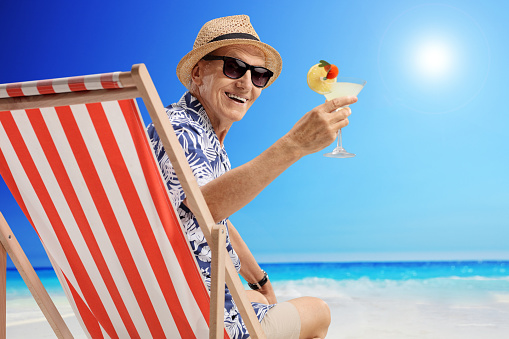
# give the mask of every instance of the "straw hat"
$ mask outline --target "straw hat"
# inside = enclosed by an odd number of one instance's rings
[[[204,24],[197,36],[192,50],[182,58],[177,67],[177,76],[184,86],[188,87],[191,79],[191,71],[199,60],[204,56],[221,47],[238,44],[251,45],[260,49],[265,55],[265,67],[271,70],[274,74],[268,83],[266,87],[270,86],[281,73],[282,65],[282,59],[278,52],[272,47],[260,41],[259,37],[252,26],[248,15],[237,15],[214,19]]]

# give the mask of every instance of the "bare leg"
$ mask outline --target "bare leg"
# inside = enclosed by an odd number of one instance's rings
[[[255,302],[265,304],[269,304],[268,300],[267,299],[264,295],[257,291],[253,290],[246,290],[246,293],[248,298],[250,302]]]
[[[329,307],[323,300],[312,297],[303,297],[289,300],[298,310],[301,320],[301,324],[300,339],[320,338],[322,339],[326,337],[331,320],[331,316]]]

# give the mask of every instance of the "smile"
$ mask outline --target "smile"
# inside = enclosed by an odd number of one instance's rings
[[[226,95],[231,99],[237,102],[241,103],[245,103],[249,100],[248,99],[241,97],[231,93],[226,92]]]

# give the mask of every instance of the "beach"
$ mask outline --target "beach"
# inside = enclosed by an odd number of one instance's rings
[[[304,295],[312,295],[323,298],[331,308],[332,320],[328,338],[472,338],[492,338],[501,339],[509,337],[509,294],[493,295],[452,296],[446,288],[442,290],[432,287],[423,292],[423,287],[412,283],[400,284],[393,282],[375,282],[367,280],[353,281],[340,283],[333,281],[310,279],[306,281],[295,282],[284,287],[284,291],[278,288],[278,294],[289,298]]]
[[[469,339],[480,338],[500,339],[509,338],[509,262],[438,262],[434,263],[350,263],[266,264],[261,266],[269,273],[279,301],[307,295],[324,299],[331,308],[332,322],[327,338],[465,338]],[[55,338],[50,326],[15,272],[8,271],[7,321],[7,338]],[[51,270],[37,271],[75,338],[86,338]]]

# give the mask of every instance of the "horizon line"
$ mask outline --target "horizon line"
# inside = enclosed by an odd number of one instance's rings
[[[279,264],[306,263],[389,263],[422,262],[500,262],[509,261],[509,251],[493,251],[445,252],[447,251],[440,252],[437,251],[433,252],[368,252],[328,253],[253,253],[259,264]],[[54,270],[50,263],[45,260],[40,260],[38,265],[33,265],[33,268],[41,270],[48,269]],[[16,270],[16,267],[8,257],[7,270]]]

